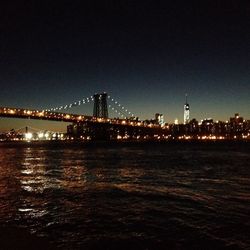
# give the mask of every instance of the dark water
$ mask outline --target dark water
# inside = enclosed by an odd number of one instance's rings
[[[103,143],[86,145],[76,144],[0,144],[0,222],[1,226],[21,228],[44,239],[60,249],[222,249],[250,249],[250,143],[238,142],[208,143],[200,143],[130,144],[107,144]]]

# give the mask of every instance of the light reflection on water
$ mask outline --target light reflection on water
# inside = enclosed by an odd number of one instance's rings
[[[95,243],[110,249],[114,249],[124,243],[125,250],[135,244],[138,249],[172,248],[185,249],[189,246],[200,248],[207,244],[212,244],[213,248],[219,248],[230,247],[238,249],[247,249],[250,245],[250,241],[247,233],[250,229],[250,144],[188,144],[153,144],[109,145],[99,144],[86,146],[70,144],[66,145],[48,144],[34,145],[16,144],[0,145],[0,224],[20,226],[27,228],[30,232],[48,239],[59,247],[76,249],[81,247],[95,249]]]

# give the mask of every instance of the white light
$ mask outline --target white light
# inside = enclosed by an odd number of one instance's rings
[[[32,133],[25,133],[25,138],[28,140],[32,139]]]
[[[38,137],[41,138],[43,138],[44,134],[42,133],[38,133]]]

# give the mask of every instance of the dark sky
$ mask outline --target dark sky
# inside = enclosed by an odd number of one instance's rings
[[[142,119],[152,118],[156,112],[163,113],[167,122],[173,122],[176,117],[183,122],[183,107],[186,92],[188,92],[192,118],[202,119],[210,116],[216,120],[226,120],[237,111],[246,118],[250,118],[250,4],[245,1],[202,1],[193,5],[191,1],[172,1],[104,1],[33,1],[4,1],[0,5],[0,106],[39,108],[46,108],[70,103],[98,92],[106,91],[113,96]],[[0,118],[0,128],[5,129],[21,126],[27,122]],[[52,124],[44,122],[28,122],[34,127],[65,127],[65,124]],[[88,105],[72,111],[92,114],[92,106]]]

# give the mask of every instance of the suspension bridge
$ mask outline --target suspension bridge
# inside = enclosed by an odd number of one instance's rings
[[[100,94],[96,94],[78,101],[73,102],[62,106],[47,108],[49,109],[32,109],[18,108],[4,107],[0,107],[0,117],[19,118],[23,118],[45,120],[57,121],[72,122],[80,122],[89,121],[96,122],[121,123],[122,125],[124,119],[133,118],[134,114],[129,111],[117,101],[109,96],[105,93]],[[93,115],[85,115],[73,114],[65,111],[81,105],[83,105],[90,102],[94,102],[94,106]],[[108,107],[115,112],[119,118],[113,119],[108,117]],[[110,100],[110,105],[107,104],[107,99]]]
[[[6,107],[0,107],[0,117],[31,119],[39,120],[58,121],[72,123],[72,125],[68,127],[68,132],[77,137],[87,134],[93,138],[102,138],[119,137],[119,135],[133,137],[140,135],[144,136],[154,136],[159,134],[163,134],[164,130],[159,124],[145,122],[141,121],[129,110],[114,98],[106,93],[102,93],[100,94],[94,94],[94,95],[65,105],[43,109],[30,109]],[[75,107],[82,105],[93,102],[93,115],[75,114],[67,111]],[[109,111],[113,112],[118,117],[114,118],[109,118]]]

